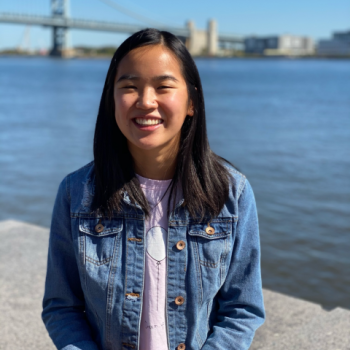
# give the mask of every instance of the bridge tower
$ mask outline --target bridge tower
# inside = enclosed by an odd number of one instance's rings
[[[56,56],[63,57],[64,53],[67,48],[67,44],[68,30],[66,27],[58,26],[53,26],[53,35],[52,48],[50,52],[50,56]],[[68,17],[69,7],[69,0],[51,0],[51,5],[52,17],[66,18]]]
[[[189,35],[188,39],[186,43],[190,53],[195,56],[198,55],[203,55],[214,56],[217,54],[218,38],[217,28],[217,24],[216,20],[211,19],[208,24],[207,30],[196,29],[193,21],[190,21],[186,24],[189,31]]]

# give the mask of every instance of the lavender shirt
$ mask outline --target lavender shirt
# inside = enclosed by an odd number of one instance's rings
[[[143,303],[141,319],[140,338],[140,350],[168,350],[168,345],[166,329],[165,305],[166,289],[166,255],[167,235],[168,221],[167,212],[169,193],[171,191],[166,191],[172,180],[151,180],[137,175],[142,189],[150,205],[151,211],[150,218],[145,222],[146,242],[145,267],[145,276],[143,296]]]

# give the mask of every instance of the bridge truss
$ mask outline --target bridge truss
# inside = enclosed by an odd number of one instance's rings
[[[51,16],[21,14],[0,12],[0,23],[5,23],[33,25],[48,27],[52,27],[52,46],[50,54],[54,56],[61,56],[64,51],[67,47],[67,37],[69,29],[79,29],[96,31],[113,32],[131,34],[145,28],[144,25],[125,24],[112,22],[88,20],[73,18],[69,18],[69,0],[51,0]],[[189,27],[172,27],[168,26],[164,27],[157,26],[157,29],[169,31],[176,35],[185,41],[193,34]],[[223,34],[217,33],[217,42],[224,43],[243,44],[244,39],[235,35],[229,34]]]

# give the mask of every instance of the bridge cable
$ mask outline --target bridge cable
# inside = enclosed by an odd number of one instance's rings
[[[138,14],[134,12],[129,10],[122,6],[118,4],[113,1],[109,0],[99,0],[99,1],[104,3],[109,6],[117,10],[118,11],[123,13],[129,16],[130,17],[138,20],[145,23],[150,24],[157,26],[165,27],[166,25],[163,23],[156,21],[150,19],[144,16]]]

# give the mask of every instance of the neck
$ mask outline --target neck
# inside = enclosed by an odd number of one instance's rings
[[[172,179],[175,172],[178,149],[179,148],[174,146],[166,148],[147,150],[136,148],[129,144],[129,149],[134,161],[135,172],[143,177],[156,180],[165,180]]]

